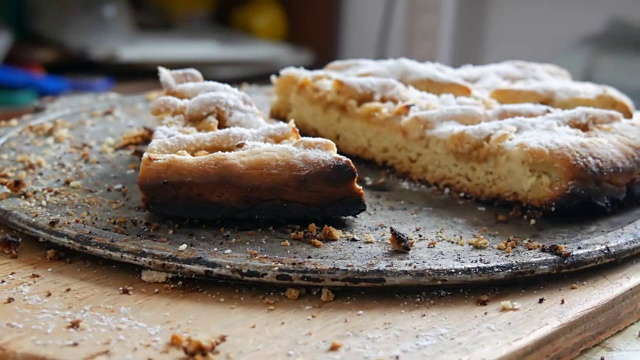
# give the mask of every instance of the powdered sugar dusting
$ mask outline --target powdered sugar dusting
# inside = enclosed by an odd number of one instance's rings
[[[312,77],[317,83],[322,78],[333,78],[345,82],[345,78],[352,79],[365,78],[373,80],[359,84],[361,93],[371,93],[373,89],[380,89],[380,93],[395,99],[397,93],[403,93],[394,85],[391,92],[389,79],[393,80],[425,92],[436,94],[446,94],[483,99],[492,98],[506,104],[536,102],[559,108],[569,109],[581,106],[590,106],[618,111],[630,119],[634,111],[633,102],[626,96],[612,87],[586,82],[573,81],[569,72],[555,65],[522,61],[507,61],[499,63],[483,65],[465,65],[459,68],[454,68],[441,64],[426,62],[420,62],[404,58],[376,60],[361,59],[339,60],[328,64],[324,69],[305,73],[303,69],[289,68],[281,70],[280,77]]]
[[[162,121],[163,126],[158,127],[154,134],[154,139],[149,145],[146,156],[150,154],[180,156],[205,156],[212,153],[229,153],[246,151],[252,149],[277,147],[288,153],[296,153],[302,163],[310,158],[317,160],[330,158],[336,156],[337,150],[334,143],[325,139],[301,138],[293,122],[288,124],[278,123],[268,123],[247,94],[228,85],[204,80],[196,69],[169,70],[164,68],[159,68],[160,79],[166,94],[156,99],[152,105],[152,113]]]
[[[51,301],[43,295],[34,294],[32,288],[38,280],[32,279],[9,279],[21,282],[12,285],[4,291],[5,296],[16,299],[11,303],[12,313],[0,323],[0,331],[27,331],[31,334],[32,344],[38,346],[71,346],[86,345],[90,347],[106,345],[104,334],[115,333],[119,335],[107,343],[115,342],[131,349],[140,346],[139,341],[141,332],[145,334],[147,339],[151,337],[158,341],[146,341],[145,346],[155,347],[159,352],[164,347],[164,343],[159,339],[166,339],[169,335],[169,330],[157,325],[151,325],[135,319],[130,307],[121,307],[117,308],[107,305],[75,307],[71,306],[65,306],[57,301]],[[62,332],[63,336],[57,336],[53,334]]]
[[[367,76],[383,78],[391,78],[426,91],[430,90],[437,93],[451,91],[457,95],[467,95],[471,93],[471,89],[470,85],[458,75],[454,69],[442,64],[430,62],[421,63],[407,58],[398,58],[400,59],[377,60],[360,59],[342,60],[334,61],[326,66],[325,70],[339,73],[349,77],[363,77]],[[450,86],[445,89],[441,88],[437,89],[433,83]],[[432,83],[425,84],[423,80],[428,80]]]

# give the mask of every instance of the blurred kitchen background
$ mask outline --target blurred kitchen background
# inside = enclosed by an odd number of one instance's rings
[[[557,63],[569,69],[576,79],[604,83],[617,87],[640,104],[640,2],[635,0],[317,0],[57,0],[4,0],[0,5],[0,107],[11,108],[28,105],[41,96],[71,92],[112,90],[124,92],[137,92],[157,88],[155,66],[181,67],[192,66],[199,69],[210,79],[236,83],[244,81],[266,83],[269,75],[288,65],[319,67],[333,59],[360,57],[370,58],[407,57],[457,66],[467,63],[479,64],[510,59],[519,59]]]

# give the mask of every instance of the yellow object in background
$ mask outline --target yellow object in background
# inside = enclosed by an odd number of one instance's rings
[[[260,38],[275,40],[285,40],[288,36],[288,21],[285,9],[279,1],[275,0],[249,0],[251,1],[238,6],[232,11],[230,21],[232,26],[236,28],[250,33]]]

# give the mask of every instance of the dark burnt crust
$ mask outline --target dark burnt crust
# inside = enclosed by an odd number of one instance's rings
[[[561,210],[566,209],[587,203],[595,204],[605,209],[609,210],[625,202],[637,200],[640,193],[640,179],[635,180],[623,186],[619,186],[605,182],[598,183],[590,182],[580,182],[575,184],[565,193],[541,208],[547,210]]]
[[[148,183],[140,184],[143,206],[159,215],[186,218],[213,219],[258,219],[265,220],[292,219],[335,218],[345,216],[354,216],[366,210],[363,191],[359,188],[353,187],[353,191],[339,199],[340,194],[326,191],[324,201],[305,201],[304,192],[298,199],[292,200],[278,194],[276,188],[264,189],[264,191],[250,191],[244,192],[245,198],[238,202],[236,197],[225,198],[218,196],[218,200],[211,196],[207,197],[198,192],[185,194],[181,192],[197,185],[186,183],[178,184]]]
[[[161,216],[174,218],[252,220],[261,222],[266,221],[290,221],[312,219],[316,220],[337,218],[347,216],[355,216],[367,209],[365,204],[360,198],[347,198],[329,204],[317,206],[287,201],[263,201],[247,206],[239,206],[235,204],[204,202],[199,202],[195,199],[186,199],[182,201],[159,201],[152,198],[144,198],[146,208]]]
[[[588,203],[595,204],[605,209],[610,209],[624,202],[635,201],[638,197],[640,186],[640,144],[622,141],[620,145],[620,157],[595,156],[588,160],[582,155],[568,157],[564,154],[555,154],[559,162],[566,170],[566,177],[572,179],[567,188],[557,194],[557,197],[540,206],[544,209],[565,209]]]
[[[337,156],[318,163],[306,171],[299,173],[291,163],[284,162],[276,172],[254,167],[245,168],[218,162],[219,168],[212,170],[204,170],[201,161],[177,161],[175,157],[170,158],[169,163],[162,161],[163,155],[145,156],[138,182],[144,206],[161,215],[188,218],[215,219],[219,218],[238,219],[286,219],[331,218],[357,215],[366,209],[363,190],[357,184],[357,170],[350,160]],[[184,173],[191,174],[190,178],[183,177],[168,173],[168,168],[179,174]]]

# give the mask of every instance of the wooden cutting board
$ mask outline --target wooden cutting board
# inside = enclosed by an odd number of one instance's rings
[[[63,359],[184,358],[182,350],[166,346],[173,333],[205,339],[227,334],[227,341],[219,346],[220,358],[244,359],[249,358],[394,358],[517,359],[570,358],[640,318],[640,264],[633,258],[623,263],[605,266],[569,275],[482,287],[355,289],[334,289],[335,299],[330,302],[321,302],[319,289],[310,288],[297,300],[287,299],[284,288],[173,278],[164,284],[146,283],[141,280],[139,268],[67,251],[64,259],[46,260],[47,245],[23,236],[23,243],[16,260],[5,254],[0,254],[0,358],[42,359],[57,358]],[[501,301],[512,301],[521,305],[517,311],[500,311]],[[485,294],[491,299],[487,306],[477,305],[477,298]],[[342,345],[336,352],[329,351],[332,341]],[[73,320],[81,320],[77,329],[71,327]],[[10,232],[5,228],[0,228],[0,236]]]

